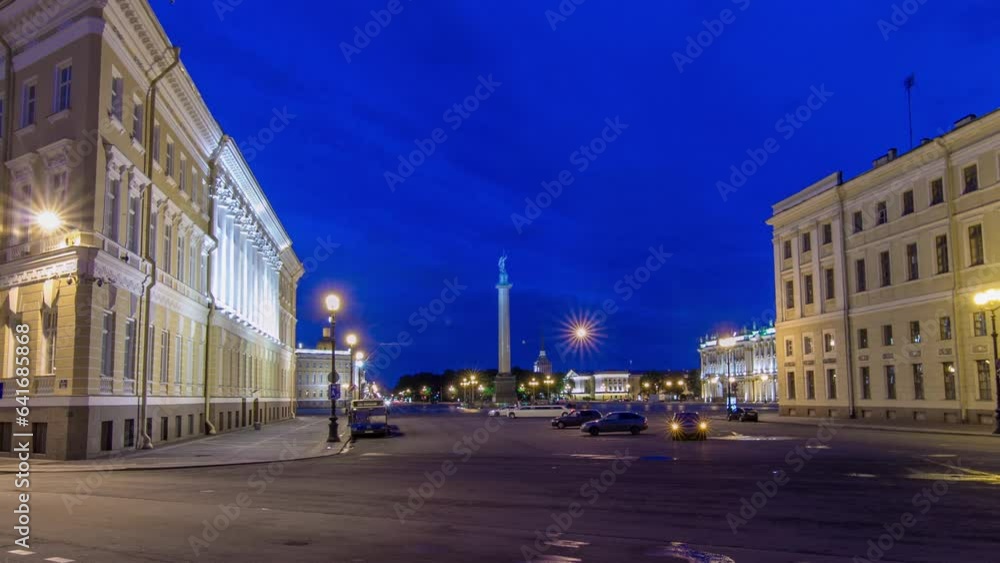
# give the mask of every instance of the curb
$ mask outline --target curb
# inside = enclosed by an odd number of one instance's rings
[[[909,433],[928,434],[958,435],[964,436],[985,437],[995,436],[990,433],[980,433],[958,430],[930,428],[910,428],[880,425],[867,425],[845,424],[841,428],[875,431],[885,431]],[[803,421],[802,422],[785,420],[759,420],[760,423],[793,425],[804,426],[818,426],[819,422],[814,423]]]
[[[96,464],[92,467],[61,467],[57,465],[32,466],[31,473],[83,473],[106,472],[143,471],[155,471],[222,467],[233,467],[269,464],[277,462],[288,462],[309,460],[340,455],[350,450],[349,446],[353,443],[353,439],[348,432],[348,437],[341,441],[340,449],[335,452],[317,454],[285,459],[260,460],[237,462],[199,463],[201,464],[183,463],[176,465],[165,465],[130,466],[114,465],[100,466]],[[18,469],[0,469],[0,474],[16,474]]]

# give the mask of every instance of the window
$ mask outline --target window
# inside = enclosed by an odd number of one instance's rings
[[[182,157],[180,160],[179,179],[179,187],[181,192],[187,194],[187,188],[188,190],[187,181],[187,164],[186,159]]]
[[[175,415],[175,435],[177,438],[181,438],[183,432],[182,419],[181,415]]]
[[[936,205],[944,202],[944,197],[943,178],[938,178],[931,181],[930,194],[930,205]]]
[[[115,313],[110,311],[105,311],[103,318],[101,348],[101,377],[109,378],[113,377],[114,361],[115,330]]]
[[[893,328],[891,324],[887,324],[882,326],[882,340],[884,346],[892,346],[894,343],[893,332]]]
[[[803,339],[803,355],[811,355],[813,352],[812,338],[809,336],[805,336]]]
[[[871,387],[870,368],[867,366],[862,366],[860,369],[861,375],[862,395],[862,399],[869,400],[871,399]]]
[[[804,279],[805,299],[805,304],[812,304],[814,301],[813,278],[812,275],[807,274]]]
[[[185,263],[185,251],[186,249],[184,236],[179,234],[176,241],[177,259],[176,276],[179,281],[184,281]]]
[[[45,454],[47,451],[47,423],[32,423],[32,453],[41,454]]]
[[[42,312],[42,331],[44,351],[44,357],[42,369],[44,374],[53,375],[55,371],[57,328],[57,310],[54,305],[48,306],[43,305]]]
[[[944,387],[945,395],[945,400],[956,400],[956,380],[954,362],[943,362],[943,369]]]
[[[794,372],[787,372],[786,376],[787,386],[787,398],[790,400],[795,400],[796,396],[795,381]]]
[[[856,292],[862,292],[866,291],[867,282],[866,281],[866,268],[864,259],[860,259],[856,261]]]
[[[161,418],[161,441],[167,441],[169,438],[169,418],[165,416]]]
[[[142,141],[144,122],[144,108],[143,103],[137,100],[133,100],[132,127],[132,138],[137,141]]]
[[[105,196],[104,223],[104,234],[113,241],[117,242],[118,236],[119,217],[120,211],[119,207],[121,184],[121,178],[109,179],[106,182]]]
[[[111,451],[113,448],[113,421],[101,421],[100,450],[105,451]]]
[[[22,128],[30,126],[34,124],[36,119],[37,89],[35,82],[29,82],[24,85],[22,95],[21,122],[20,124]]]
[[[135,443],[135,419],[126,419],[124,422],[124,437],[123,444],[125,448],[134,447]]]
[[[172,224],[168,223],[164,225],[164,259],[163,268],[165,272],[170,273],[171,271],[172,247]]]
[[[990,380],[993,376],[989,361],[985,360],[976,360],[977,369],[978,395],[978,399],[984,401],[992,399],[991,386]]]
[[[56,71],[54,103],[54,111],[58,112],[70,109],[71,105],[72,67],[69,63],[62,66],[57,67]]]
[[[154,122],[153,131],[152,145],[151,147],[153,160],[158,166],[160,159],[160,145],[161,131],[159,123]]]
[[[935,238],[937,273],[941,274],[949,272],[949,262],[947,238],[947,235],[940,235]]]
[[[786,341],[785,339],[785,351],[786,357],[792,357],[793,355],[793,342],[791,339],[787,339]]]
[[[786,240],[783,244],[783,259],[791,259],[792,255],[792,245],[790,240]]]
[[[174,165],[175,147],[174,142],[168,139],[167,143],[166,156],[166,174],[169,178],[174,176]]]
[[[194,416],[193,414],[189,414],[187,415],[188,429],[188,434],[194,434]]]
[[[123,119],[123,108],[124,86],[124,82],[122,77],[113,74],[111,88],[111,106],[110,110],[112,118],[116,119],[120,123]]]
[[[801,235],[802,247],[802,252],[807,252],[811,251],[811,233],[807,232]]]
[[[813,371],[809,370],[810,371],[806,371],[806,390],[807,396],[805,397],[809,400],[815,400],[815,377]]]
[[[897,398],[896,387],[896,379],[895,368],[892,364],[884,367],[885,372],[887,395],[887,399],[894,400]]]
[[[913,281],[919,279],[919,274],[918,251],[916,242],[907,245],[906,249],[907,261],[907,277],[908,281]]]
[[[919,321],[910,321],[909,325],[910,333],[910,339],[911,343],[917,343],[917,344],[921,342],[921,329]]]
[[[969,236],[970,262],[969,260],[970,266],[980,265],[984,263],[984,256],[982,230],[982,226],[978,224],[970,226],[968,230]]]
[[[965,194],[977,191],[979,186],[978,181],[978,166],[974,164],[963,169],[963,193]]]
[[[178,384],[182,383],[182,370],[183,348],[183,340],[181,334],[175,334],[175,352],[174,375],[174,383]]]
[[[887,223],[888,219],[887,207],[886,202],[882,201],[877,203],[876,214],[877,219],[876,222],[877,225],[881,225]]]
[[[824,351],[827,353],[831,353],[834,351],[835,343],[835,339],[833,333],[824,333],[823,337],[824,341]]]
[[[785,306],[789,309],[794,307],[794,287],[792,281],[785,281],[785,293],[786,301]]]
[[[157,238],[158,222],[158,215],[155,209],[151,212],[149,232],[149,248],[150,258],[155,261],[156,259],[158,242]]]
[[[867,349],[869,344],[868,343],[868,332],[866,328],[858,329],[858,345],[859,349]]]
[[[856,211],[853,215],[853,233],[859,233],[863,231],[863,215],[861,211]]]
[[[983,337],[987,335],[987,329],[985,313],[981,311],[973,312],[973,320],[974,336],[979,337]]]
[[[168,368],[170,343],[169,338],[169,332],[165,330],[161,332],[160,355],[160,383],[165,384],[169,382],[169,373]]]
[[[880,275],[880,283],[881,287],[887,287],[891,285],[891,259],[888,251],[884,251],[879,253]]]
[[[822,244],[824,245],[832,243],[833,236],[832,235],[832,223],[827,223],[822,226]]]
[[[838,398],[837,387],[837,375],[835,369],[827,369],[828,399],[834,400]]]
[[[914,213],[914,195],[912,190],[908,190],[902,194],[902,215],[908,215]]]
[[[939,318],[940,332],[940,339],[945,341],[952,339],[952,328],[950,318],[951,317],[945,316]]]
[[[138,246],[140,237],[141,199],[130,194],[128,207],[126,231],[126,247],[130,252],[137,253],[139,252]]]
[[[918,363],[912,365],[913,373],[914,397],[917,400],[921,400],[925,399],[923,373],[923,368],[922,364]]]
[[[130,380],[134,381],[136,377],[136,364],[135,359],[136,349],[136,320],[129,317],[126,321],[125,329],[124,372],[123,376],[125,380]]]

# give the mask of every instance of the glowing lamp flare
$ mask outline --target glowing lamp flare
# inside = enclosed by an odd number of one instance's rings
[[[356,335],[352,333],[347,335],[346,340],[347,344],[352,347],[356,345],[358,341],[358,339]]]
[[[325,299],[325,304],[328,311],[335,312],[339,310],[341,303],[340,297],[335,294],[328,294]]]
[[[62,220],[56,212],[48,211],[43,211],[38,214],[36,218],[37,223],[43,231],[50,232],[55,230],[62,226]]]
[[[974,297],[975,304],[982,306],[984,305],[1000,303],[1000,289],[991,289],[978,293]]]

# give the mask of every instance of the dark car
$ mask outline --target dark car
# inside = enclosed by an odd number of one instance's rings
[[[581,410],[571,412],[559,417],[553,418],[551,422],[551,426],[561,429],[568,427],[578,427],[587,422],[602,418],[601,413],[595,410]]]
[[[596,436],[603,432],[630,432],[635,435],[648,428],[646,417],[630,412],[614,412],[608,414],[601,418],[584,423],[581,427],[581,431],[586,432],[593,436]]]
[[[758,422],[758,413],[756,410],[748,408],[736,408],[729,412],[727,419],[730,421],[734,421],[747,422],[747,421]]]
[[[707,440],[708,426],[707,422],[703,421],[698,413],[688,412],[682,412],[675,415],[670,422],[670,432],[673,440],[687,440],[691,439],[700,440]]]

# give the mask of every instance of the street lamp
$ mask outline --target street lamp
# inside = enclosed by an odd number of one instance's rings
[[[735,379],[732,374],[732,347],[736,344],[736,339],[733,337],[719,339],[719,344],[728,351],[726,351],[727,376],[725,380],[726,387],[725,392],[726,407],[727,413],[731,412],[732,407],[731,402],[732,384]]]
[[[553,382],[553,380],[550,376],[546,375],[544,381],[546,386],[546,390],[547,400],[551,403],[552,398],[551,395],[551,385]]]
[[[532,393],[531,401],[534,402],[536,398],[536,389],[539,383],[536,379],[531,379],[529,382],[529,386],[531,387]]]
[[[335,351],[335,316],[341,305],[339,296],[332,293],[326,296],[325,301],[326,308],[330,314],[329,318],[330,324],[331,360],[330,391],[331,413],[328,438],[327,442],[340,442],[336,410],[336,399],[333,392],[334,385],[339,385],[339,379],[336,371],[335,360],[336,356]]]
[[[56,213],[52,211],[42,211],[36,215],[36,221],[43,232],[50,233],[56,230],[62,226],[63,222],[60,216]]]
[[[996,324],[996,312],[1000,307],[1000,289],[991,289],[978,293],[974,297],[974,302],[990,312],[992,329],[991,333],[993,348],[993,364],[997,397],[997,407],[995,415],[995,425],[994,434],[1000,434],[1000,361],[1000,353],[998,353],[998,336]]]
[[[355,333],[351,333],[346,336],[346,341],[348,348],[350,367],[350,384],[352,398],[360,398],[356,396],[359,390],[356,385],[355,378],[354,352],[353,347],[358,343],[358,338]]]

